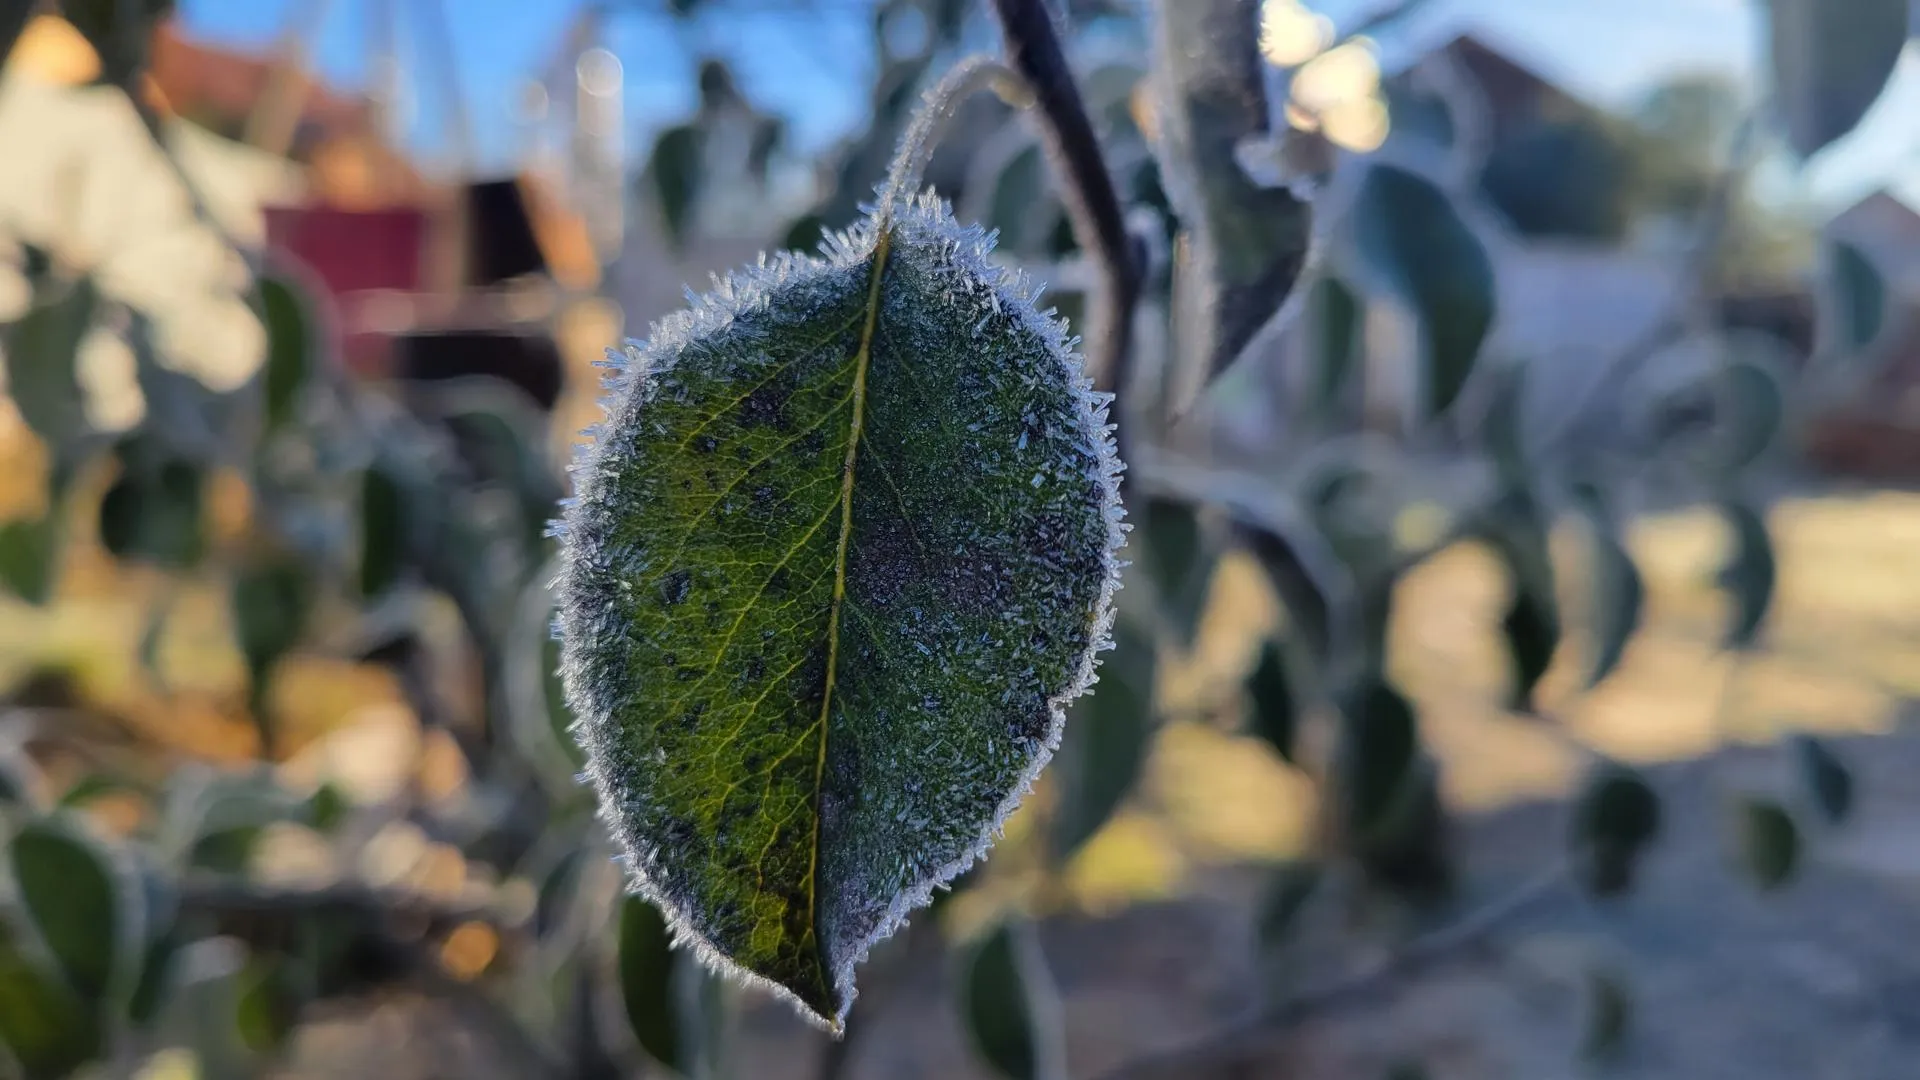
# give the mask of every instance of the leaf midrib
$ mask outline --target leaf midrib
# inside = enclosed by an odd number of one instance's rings
[[[883,222],[876,237],[867,296],[867,308],[855,357],[849,433],[845,451],[840,499],[841,526],[835,554],[833,590],[828,616],[828,647],[821,707],[817,728],[818,745],[814,783],[814,810],[808,874],[808,922],[816,938],[815,949],[829,994],[835,991],[834,973],[826,960],[826,943],[817,923],[822,810],[830,712],[836,683],[841,619],[846,589],[846,569],[852,531],[852,501],[856,459],[863,428],[867,378],[880,307],[881,286],[893,232]]]

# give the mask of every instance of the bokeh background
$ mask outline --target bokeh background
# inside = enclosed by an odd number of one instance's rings
[[[1371,956],[1402,924],[1333,913],[1277,960],[1256,918],[1275,871],[1317,851],[1317,783],[1247,727],[1246,677],[1285,618],[1256,559],[1230,547],[1202,567],[1189,634],[1160,644],[1135,760],[1066,853],[1044,841],[1062,798],[1045,782],[985,869],[871,966],[858,1036],[838,1049],[760,997],[710,985],[665,951],[656,917],[623,902],[549,675],[546,523],[599,392],[597,360],[721,272],[851,221],[878,181],[918,93],[961,55],[1000,47],[985,5],[957,0],[185,0],[4,5],[17,37],[0,73],[0,313],[10,392],[0,403],[0,717],[11,827],[47,815],[124,857],[108,896],[143,895],[140,929],[93,927],[106,940],[182,925],[154,1026],[72,1019],[61,995],[0,964],[0,1024],[25,1075],[326,1076],[994,1076],[954,1000],[953,949],[1014,908],[1036,919],[1076,1077],[1235,1014],[1247,993]],[[1809,158],[1745,123],[1770,88],[1768,5],[1747,0],[1427,0],[1407,7],[1265,0],[1260,48],[1290,96],[1275,127],[1315,137],[1245,164],[1335,194],[1343,164],[1382,154],[1441,176],[1494,259],[1498,309],[1488,349],[1528,363],[1530,421],[1552,429],[1578,401],[1588,444],[1640,447],[1647,415],[1619,358],[1656,339],[1634,371],[1688,372],[1731,340],[1794,372],[1827,350],[1836,301],[1870,326],[1851,374],[1794,394],[1761,478],[1780,579],[1762,646],[1722,649],[1724,525],[1712,509],[1657,486],[1634,505],[1628,545],[1648,584],[1645,620],[1612,678],[1581,694],[1579,619],[1541,687],[1553,726],[1505,710],[1501,566],[1483,547],[1452,545],[1398,585],[1389,662],[1437,761],[1471,895],[1494,895],[1560,850],[1563,801],[1597,753],[1669,777],[1678,799],[1648,901],[1607,925],[1570,899],[1507,954],[1405,979],[1365,1004],[1232,1059],[1184,1065],[1166,1075],[1566,1077],[1613,1002],[1590,978],[1595,956],[1639,986],[1631,1040],[1610,1067],[1638,1077],[1905,1077],[1917,1045],[1920,807],[1905,776],[1920,670],[1920,142],[1920,54],[1909,46],[1859,126]],[[1092,281],[1029,123],[986,96],[963,109],[927,177],[1077,320]],[[1865,812],[1821,845],[1798,890],[1758,901],[1731,870],[1717,804],[1688,763],[1725,762],[1739,785],[1774,783],[1769,746],[1793,732],[1824,733],[1857,768]],[[1164,266],[1180,244],[1151,150],[1150,23],[1139,0],[1053,2],[1119,189]],[[1249,461],[1287,449],[1303,339],[1233,368],[1203,409],[1210,441]],[[1363,311],[1358,428],[1404,434],[1406,327],[1385,307]],[[1439,486],[1401,498],[1392,525],[1408,546],[1443,532],[1447,498]],[[1569,612],[1585,604],[1579,534],[1554,536]],[[1136,337],[1148,367],[1179,351],[1165,328]],[[1141,319],[1160,326],[1171,301],[1149,288]],[[1697,301],[1669,333],[1677,294]]]

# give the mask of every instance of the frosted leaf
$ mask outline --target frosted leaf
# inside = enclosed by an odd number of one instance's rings
[[[820,257],[783,254],[729,278],[626,350],[596,443],[577,463],[558,590],[564,684],[605,819],[628,854],[637,890],[664,910],[678,939],[714,968],[784,992],[813,1018],[837,1030],[854,996],[853,970],[871,947],[980,856],[1058,744],[1066,704],[1086,690],[1109,628],[1122,530],[1106,395],[1093,393],[1059,323],[1035,310],[1027,285],[988,262],[989,240],[927,195],[825,240]]]

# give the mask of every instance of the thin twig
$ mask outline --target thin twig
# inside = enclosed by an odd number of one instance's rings
[[[993,8],[1000,25],[1010,66],[1025,80],[1034,95],[1044,143],[1060,181],[1063,201],[1076,239],[1096,266],[1101,286],[1091,295],[1085,347],[1089,369],[1096,383],[1118,393],[1130,382],[1132,318],[1141,287],[1141,272],[1122,214],[1122,205],[1072,73],[1061,48],[1051,16],[1042,0],[994,0]],[[1128,452],[1124,431],[1116,433],[1123,456]]]
[[[1416,939],[1373,964],[1314,989],[1255,1010],[1221,1028],[1192,1040],[1131,1058],[1100,1074],[1100,1080],[1125,1080],[1156,1075],[1195,1075],[1204,1065],[1308,1019],[1373,999],[1396,981],[1426,969],[1460,951],[1479,944],[1510,921],[1555,894],[1569,879],[1569,866],[1563,862],[1557,862],[1511,892],[1451,924]]]

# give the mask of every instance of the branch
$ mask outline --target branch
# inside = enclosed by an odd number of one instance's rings
[[[1100,1074],[1099,1080],[1132,1080],[1157,1075],[1195,1076],[1208,1064],[1312,1018],[1374,999],[1398,980],[1430,968],[1459,951],[1478,945],[1501,927],[1554,894],[1568,879],[1569,867],[1558,862],[1518,888],[1449,925],[1418,938],[1379,961],[1321,987],[1257,1009],[1208,1035],[1131,1058]]]
[[[993,0],[993,8],[1002,31],[1009,65],[1026,81],[1035,99],[1045,145],[1061,184],[1063,199],[1076,239],[1098,269],[1099,285],[1090,298],[1086,351],[1089,369],[1097,384],[1118,392],[1130,383],[1132,317],[1141,287],[1141,269],[1124,222],[1120,198],[1109,175],[1099,143],[1055,31],[1051,16],[1041,0]],[[1129,447],[1121,441],[1123,458]]]

